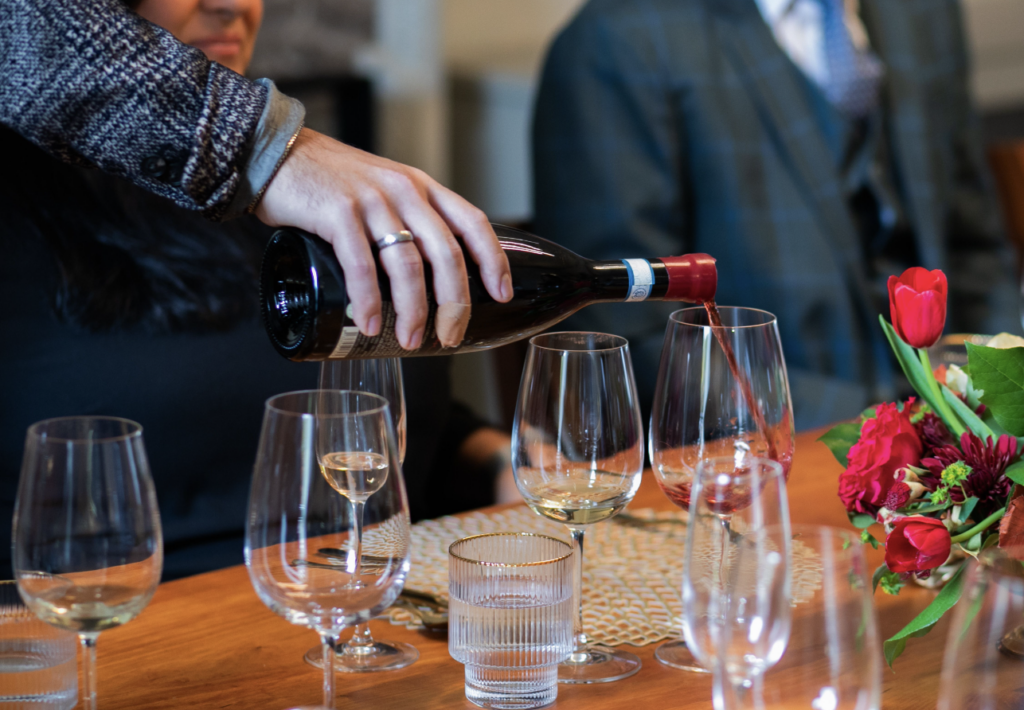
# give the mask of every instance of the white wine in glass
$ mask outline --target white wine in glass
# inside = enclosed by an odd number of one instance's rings
[[[574,649],[568,660],[559,665],[559,683],[597,683],[623,679],[639,671],[641,663],[637,655],[592,644],[583,630],[582,605],[582,565],[585,526],[612,518],[626,506],[638,490],[643,464],[643,435],[628,344],[623,337],[598,333],[567,332],[538,335],[531,339],[515,413],[512,456],[516,484],[528,505],[537,513],[568,525],[574,548],[577,610],[574,626]]]
[[[407,434],[405,397],[401,360],[397,358],[384,359],[332,360],[323,362],[320,372],[320,389],[359,391],[375,394],[387,400],[393,428],[396,437],[399,461],[404,464]],[[395,670],[409,666],[419,658],[419,651],[413,646],[403,642],[373,639],[368,622],[360,622],[354,629],[351,637],[336,648],[335,669],[345,672],[367,672]],[[308,663],[320,668],[322,655],[320,647],[316,646],[307,651],[305,658]],[[332,477],[329,454],[321,459],[321,468],[330,483]],[[356,486],[347,483],[331,486],[346,498]],[[334,452],[334,455],[343,457],[346,452]],[[366,487],[365,494],[372,494],[372,490]]]
[[[98,633],[134,619],[151,600],[161,577],[163,555],[162,536],[155,492],[143,444],[141,425],[126,419],[85,416],[46,420],[32,425],[28,431],[13,525],[14,568],[20,594],[28,607],[43,621],[78,633],[83,647],[83,694],[85,707],[96,710],[95,650]]]

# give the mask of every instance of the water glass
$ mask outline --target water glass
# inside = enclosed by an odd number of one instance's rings
[[[484,708],[537,708],[553,703],[557,695],[558,666],[573,650],[573,563],[571,547],[564,542],[545,536],[523,533],[498,533],[469,537],[453,543],[449,549],[449,650],[452,657],[465,665],[465,693],[468,700]]]
[[[1010,550],[990,549],[970,563],[961,599],[954,609],[948,634],[939,695],[938,710],[1008,710],[1020,708],[1024,702],[1024,567],[1019,560],[1024,558],[1024,549],[1014,548]]]
[[[60,630],[41,621],[23,604],[14,581],[0,581],[0,706],[6,710],[70,710],[77,702],[76,636],[71,632]]]

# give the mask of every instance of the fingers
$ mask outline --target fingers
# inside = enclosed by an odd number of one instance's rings
[[[346,289],[352,309],[352,317],[360,331],[365,335],[373,337],[381,332],[381,298],[378,284],[376,264],[364,231],[361,220],[353,210],[344,210],[336,217],[337,233],[326,229],[318,231],[320,235],[331,243],[344,272]]]
[[[428,311],[422,258],[416,244],[412,242],[404,242],[381,249],[378,255],[382,266],[389,276],[392,300],[397,315],[395,329],[396,336],[400,345],[407,350],[413,350],[419,347],[423,340]],[[383,194],[379,194],[364,199],[364,215],[370,235],[375,241],[388,234],[395,233],[406,228]]]
[[[429,184],[428,196],[431,204],[455,234],[460,235],[470,255],[479,267],[481,275],[488,292],[496,301],[507,302],[513,297],[513,291],[510,270],[507,257],[498,242],[495,234],[485,214],[458,195],[450,190],[431,180]]]
[[[464,256],[461,247],[448,227],[433,210],[424,198],[420,197],[418,201],[410,200],[406,202],[405,221],[409,228],[417,237],[417,244],[425,259],[430,262],[433,274],[433,289],[438,306],[435,318],[435,330],[443,346],[452,348],[462,342],[471,316],[471,299]]]

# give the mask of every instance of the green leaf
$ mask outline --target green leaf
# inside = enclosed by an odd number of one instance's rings
[[[875,570],[872,579],[872,584],[873,592],[877,592],[878,585],[883,576],[889,571],[887,567],[884,563]]]
[[[885,593],[893,596],[898,595],[901,589],[905,586],[905,582],[899,573],[891,572],[886,571],[881,577],[880,582],[882,588]]]
[[[1024,436],[1024,348],[996,349],[967,343],[967,348],[973,384],[978,388],[984,390],[981,400],[991,411],[994,418],[1006,431],[1015,436]]]
[[[988,438],[994,438],[992,430],[977,416],[973,410],[945,385],[940,385],[940,387],[943,397],[957,415],[972,432],[984,441]]]
[[[905,649],[906,638],[922,636],[928,633],[947,611],[955,605],[960,598],[963,590],[963,576],[964,566],[961,566],[934,599],[919,615],[900,631],[883,644],[885,659],[891,669],[893,663]]]
[[[904,342],[882,315],[879,315],[879,321],[904,373],[915,390],[924,401],[938,414],[943,411],[935,397],[915,349]]]
[[[860,439],[860,422],[847,422],[833,427],[818,439],[828,447],[838,461],[844,468],[848,466],[848,453],[850,449]]]
[[[1005,469],[1004,474],[1005,476],[1018,485],[1024,485],[1024,461],[1019,461],[1013,464],[1012,464]]]
[[[874,405],[864,410],[860,415],[862,420],[872,419],[877,417],[877,409]]]
[[[869,544],[876,550],[879,548],[879,541],[875,538],[866,530],[862,530],[860,537],[862,543]]]
[[[874,516],[868,514],[858,513],[850,515],[850,521],[852,525],[859,529],[865,529],[876,523]]]
[[[958,516],[960,521],[963,522],[967,521],[979,501],[977,497],[972,496],[964,501]]]

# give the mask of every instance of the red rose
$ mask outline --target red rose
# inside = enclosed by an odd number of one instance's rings
[[[912,516],[899,519],[886,539],[885,563],[890,571],[898,573],[917,573],[935,568],[943,564],[949,556],[951,548],[951,536],[942,521],[922,516]]]
[[[910,399],[901,413],[894,404],[880,404],[876,409],[876,417],[866,421],[862,427],[860,439],[848,452],[848,466],[839,479],[839,495],[848,512],[875,514],[884,504],[892,486],[896,483],[896,471],[908,465],[918,465],[923,451],[923,445],[916,427],[910,422]]]
[[[916,348],[927,348],[934,344],[941,335],[946,317],[947,287],[947,278],[941,270],[929,271],[920,267],[912,267],[904,272],[900,277],[890,276],[888,282],[891,321],[896,332],[906,343]]]

